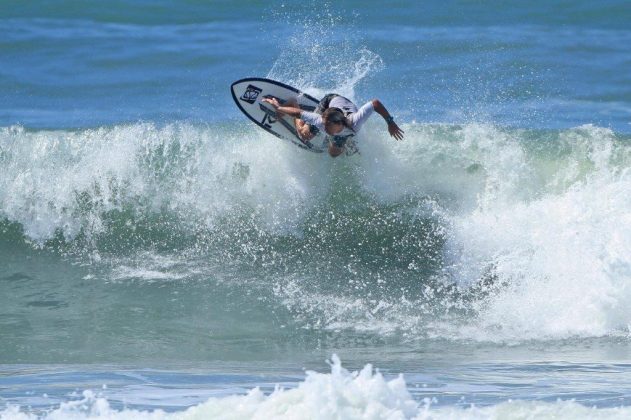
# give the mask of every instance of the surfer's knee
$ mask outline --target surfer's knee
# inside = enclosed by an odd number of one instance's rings
[[[299,119],[296,119],[295,122],[296,129],[300,137],[303,141],[308,141],[314,138],[316,136],[315,135],[312,131],[310,125],[303,121]]]

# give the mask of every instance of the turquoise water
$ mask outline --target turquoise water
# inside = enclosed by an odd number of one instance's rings
[[[502,3],[443,2],[439,5],[404,3],[394,6],[347,2],[342,5],[327,3],[132,2],[0,3],[0,60],[0,417],[5,418],[353,418],[628,417],[630,401],[631,241],[631,50],[630,11],[624,2],[509,5]],[[233,80],[251,76],[272,77],[319,96],[333,90],[361,102],[379,96],[407,133],[403,143],[391,140],[378,116],[370,120],[359,138],[361,155],[337,159],[306,153],[261,131],[239,113],[228,91]]]

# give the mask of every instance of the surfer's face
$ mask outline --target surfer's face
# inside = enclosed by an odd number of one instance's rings
[[[325,118],[324,123],[325,131],[330,135],[336,135],[340,133],[344,128],[344,124],[340,122],[333,122],[327,121]]]

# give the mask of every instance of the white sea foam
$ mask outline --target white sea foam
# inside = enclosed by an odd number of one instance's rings
[[[491,177],[475,211],[454,216],[448,250],[455,259],[454,270],[460,282],[472,282],[488,273],[494,277],[499,289],[487,299],[478,302],[479,318],[472,333],[474,339],[520,339],[564,338],[574,336],[626,335],[631,315],[631,194],[630,149],[617,143],[610,131],[587,126],[562,134],[560,141],[572,157],[566,165],[558,165],[556,171],[546,177],[543,188],[530,196],[523,196],[523,186],[531,178],[539,182],[536,164],[525,155],[515,161],[516,170],[512,173],[509,167],[488,167],[498,172]]]
[[[406,194],[438,192],[443,201],[442,216],[449,226],[444,254],[450,279],[465,287],[491,275],[496,289],[487,298],[476,301],[477,319],[462,325],[436,323],[431,330],[438,336],[485,340],[557,339],[578,336],[626,335],[631,317],[631,196],[631,151],[627,145],[618,141],[610,130],[588,126],[562,132],[552,146],[544,143],[550,139],[523,138],[524,132],[500,130],[490,126],[470,125],[443,135],[436,135],[436,128],[414,127],[406,142],[393,146],[390,152],[383,147],[368,148],[368,154],[376,152],[362,163],[367,165],[365,187],[385,201],[398,200]],[[410,321],[409,312],[402,309],[400,322],[405,325]],[[415,325],[419,332],[427,330],[428,325]]]
[[[77,234],[98,235],[106,230],[104,218],[108,212],[123,211],[144,215],[166,211],[176,214],[185,225],[187,220],[194,226],[214,227],[226,214],[249,212],[266,230],[287,232],[303,219],[309,207],[315,205],[326,184],[328,161],[305,153],[300,160],[294,158],[295,148],[278,142],[270,135],[258,132],[251,138],[218,129],[214,130],[182,124],[173,124],[162,127],[144,123],[134,125],[76,131],[46,131],[30,132],[18,127],[0,129],[0,148],[3,170],[0,179],[0,215],[12,222],[19,222],[28,238],[40,244],[61,232],[66,239],[72,240]]]
[[[213,398],[182,411],[168,413],[162,410],[146,411],[128,408],[119,410],[112,408],[107,399],[90,391],[84,391],[81,398],[66,402],[37,414],[13,405],[0,412],[0,420],[22,420],[45,419],[52,420],[113,419],[218,419],[227,420],[250,419],[323,419],[351,420],[356,419],[418,420],[441,419],[515,419],[538,418],[571,419],[623,419],[631,416],[631,411],[628,407],[612,408],[590,408],[571,401],[560,401],[553,403],[530,401],[509,401],[490,406],[476,407],[440,406],[435,399],[414,400],[408,390],[402,374],[393,379],[387,379],[370,365],[357,372],[350,372],[343,368],[338,358],[334,356],[330,374],[307,371],[305,379],[294,388],[286,389],[277,387],[273,392],[267,395],[257,388],[250,390],[247,394]]]
[[[418,209],[441,219],[446,229],[444,280],[459,285],[463,290],[482,281],[486,282],[486,294],[472,301],[469,307],[475,310],[476,316],[461,322],[441,317],[428,321],[424,318],[426,302],[408,296],[398,302],[389,300],[387,312],[374,309],[384,302],[350,297],[304,293],[300,287],[286,287],[281,293],[298,313],[310,314],[317,327],[380,331],[385,334],[399,329],[409,336],[516,342],[533,339],[563,339],[572,337],[627,336],[631,317],[631,190],[631,149],[608,129],[586,126],[558,133],[541,133],[533,137],[520,130],[511,131],[475,124],[449,129],[439,126],[406,126],[408,136],[404,142],[394,143],[383,134],[365,138],[368,146],[358,163],[359,184],[380,202],[390,203],[400,201],[409,195],[432,195],[437,197],[437,205]],[[444,302],[448,307],[462,302]]]
[[[340,176],[347,176],[379,206],[407,202],[405,211],[437,219],[444,238],[442,278],[465,289],[483,279],[493,280],[491,292],[466,304],[477,315],[460,323],[441,317],[426,322],[426,302],[417,302],[415,296],[391,296],[385,300],[310,292],[300,280],[286,284],[279,296],[298,315],[316,319],[313,328],[367,330],[388,334],[403,328],[407,335],[498,341],[626,335],[631,318],[631,219],[631,148],[608,129],[588,126],[558,132],[540,133],[475,124],[459,126],[405,124],[406,138],[402,143],[389,138],[378,121],[373,121],[361,132],[362,156],[335,159],[306,153],[267,134],[239,126],[217,127],[172,124],[160,127],[148,123],[77,131],[28,131],[16,126],[0,130],[0,216],[21,226],[27,239],[42,244],[60,232],[70,241],[81,232],[88,237],[106,234],[111,227],[110,212],[124,212],[132,230],[141,221],[165,213],[179,230],[223,232],[225,220],[238,225],[246,220],[270,235],[302,235],[306,219],[329,200],[328,193]],[[159,278],[164,270],[122,261],[113,277]],[[424,197],[414,209],[405,197]],[[434,306],[462,304],[436,301]],[[239,240],[239,231],[225,231]],[[379,278],[387,282],[389,273],[382,272]]]

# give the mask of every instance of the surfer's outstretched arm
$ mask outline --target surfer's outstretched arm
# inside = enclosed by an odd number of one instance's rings
[[[394,121],[393,117],[389,113],[385,107],[380,101],[379,99],[373,99],[372,102],[375,111],[382,116],[388,125],[389,134],[393,137],[398,140],[402,140],[404,131],[400,129]]]
[[[281,106],[276,98],[266,98],[262,100],[262,101],[270,104],[278,113],[291,116],[291,117],[298,118],[300,117],[302,111],[300,108],[289,106]]]

